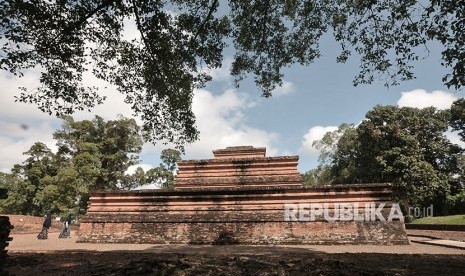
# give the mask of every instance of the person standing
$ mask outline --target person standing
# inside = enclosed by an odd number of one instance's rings
[[[40,239],[48,239],[48,230],[51,226],[52,221],[52,217],[50,212],[48,212],[45,219],[41,232],[38,234],[37,238]]]
[[[59,238],[70,238],[70,227],[72,220],[72,216],[70,213],[64,223],[64,226],[59,236]]]

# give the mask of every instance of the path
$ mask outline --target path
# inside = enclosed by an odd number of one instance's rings
[[[74,232],[70,239],[58,239],[58,233],[49,233],[49,240],[38,240],[35,234],[17,234],[13,235],[13,240],[8,248],[10,252],[29,252],[33,251],[37,252],[58,251],[74,251],[78,250],[101,251],[120,251],[118,250],[163,253],[202,254],[216,254],[221,255],[250,253],[251,254],[270,254],[283,251],[294,252],[311,252],[334,253],[376,253],[399,254],[452,254],[465,255],[465,250],[435,246],[426,244],[412,243],[409,245],[392,245],[388,246],[372,245],[305,245],[271,246],[257,246],[235,245],[222,246],[200,245],[165,245],[143,244],[112,244],[104,243],[100,244],[76,243],[76,236]]]

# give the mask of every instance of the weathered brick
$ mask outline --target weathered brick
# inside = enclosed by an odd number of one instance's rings
[[[182,161],[179,165],[180,169],[174,191],[163,190],[112,192],[92,192],[87,214],[80,225],[78,242],[142,243],[211,244],[239,243],[244,244],[408,244],[403,222],[365,221],[344,221],[328,222],[318,215],[315,221],[285,221],[284,212],[285,204],[296,204],[305,203],[322,204],[327,203],[331,208],[340,203],[358,204],[363,211],[365,203],[384,204],[381,214],[386,218],[392,204],[390,198],[392,193],[390,184],[343,185],[308,189],[302,188],[302,182],[297,171],[297,157],[265,157],[265,148],[241,147],[235,147],[214,151],[216,159],[204,160]]]

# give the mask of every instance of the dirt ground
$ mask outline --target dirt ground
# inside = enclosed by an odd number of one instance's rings
[[[465,232],[459,231],[445,231],[425,230],[412,230],[410,229],[406,231],[409,236],[428,237],[436,239],[447,239],[465,242]]]
[[[62,252],[52,251],[45,253],[23,252],[13,252],[7,261],[6,268],[11,274],[18,275],[161,275],[326,275],[462,275],[465,270],[465,255],[435,255],[363,253],[342,253],[335,254],[307,251],[288,252],[284,250],[273,254],[248,254],[224,255],[169,253],[157,253],[126,251],[88,252],[78,251]],[[223,248],[212,249],[221,253]]]
[[[76,243],[76,235],[74,231],[70,239],[58,239],[58,231],[51,231],[48,240],[37,240],[37,233],[31,233],[32,226],[21,226],[12,233],[13,240],[9,247],[9,255],[3,267],[11,275],[183,275],[357,275],[463,275],[465,268],[465,250],[413,243],[401,246],[369,246],[365,245],[325,246],[248,246],[238,245],[216,246],[133,244],[94,244]],[[423,232],[424,236],[444,238],[447,233],[432,232]],[[465,237],[465,233],[457,232],[449,237],[459,240]],[[419,236],[423,233],[409,233]]]

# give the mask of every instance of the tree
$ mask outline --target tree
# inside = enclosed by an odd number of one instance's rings
[[[126,174],[129,167],[138,163],[142,144],[139,128],[134,120],[121,117],[117,120],[106,121],[97,115],[93,120],[76,121],[71,117],[67,116],[63,118],[63,127],[54,133],[54,137],[57,141],[58,151],[54,154],[44,143],[36,142],[25,154],[29,157],[21,164],[15,164],[11,174],[0,173],[0,188],[7,188],[9,192],[9,198],[0,204],[0,212],[23,214],[42,215],[49,211],[56,214],[72,213],[81,214],[86,211],[90,190],[129,190],[145,184],[156,183],[166,188],[173,188],[177,167],[176,162],[181,159],[179,150],[169,149],[163,150],[161,154],[162,163],[157,167],[146,172],[140,167],[132,174]]]
[[[445,134],[449,127],[449,119],[450,115],[449,110],[441,111],[432,107],[422,109],[406,107],[400,108],[392,106],[377,106],[366,114],[366,118],[357,129],[360,142],[363,148],[363,154],[360,155],[358,164],[365,170],[374,172],[380,168],[386,168],[387,177],[391,171],[394,175],[399,173],[397,169],[388,167],[393,163],[394,159],[401,155],[431,164],[432,168],[442,174],[453,174],[457,172],[457,157],[461,150],[459,146],[452,144]],[[376,152],[380,152],[381,149],[383,154],[376,158],[370,151]]]
[[[149,180],[147,175],[143,169],[142,167],[137,167],[134,173],[132,174],[125,174],[121,180],[119,184],[120,188],[123,190],[130,190],[137,187],[145,185],[145,184],[149,184]]]
[[[160,184],[162,188],[174,189],[174,181],[176,176],[177,170],[177,163],[181,158],[181,154],[178,150],[172,149],[166,149],[162,151],[162,152],[160,157],[162,161],[158,167],[149,170],[146,175],[147,179],[147,183],[156,183]]]
[[[461,152],[460,147],[451,143],[445,134],[449,127],[449,111],[439,111],[432,107],[421,109],[405,107],[401,108],[389,106],[385,107],[379,106],[368,112],[366,116],[367,120],[363,121],[358,128],[360,142],[363,146],[357,163],[360,171],[364,170],[362,181],[372,180],[376,182],[385,181],[395,183],[394,193],[397,199],[405,206],[411,205],[422,206],[435,205],[435,211],[443,213],[447,212],[446,200],[451,191],[451,185],[456,183],[453,178],[458,172],[457,158]]]
[[[23,154],[30,156],[23,163],[14,165],[12,170],[13,176],[24,181],[25,182],[16,182],[22,186],[20,190],[16,187],[12,187],[13,191],[17,191],[21,195],[22,201],[20,213],[32,215],[42,215],[45,211],[44,206],[37,200],[37,196],[44,188],[45,183],[41,181],[44,177],[57,174],[58,168],[55,161],[55,157],[51,150],[44,144],[40,142],[37,142],[32,145],[30,149]]]
[[[141,150],[142,142],[139,128],[134,120],[121,117],[117,120],[104,121],[101,117],[96,116],[94,120],[75,121],[71,116],[64,116],[62,128],[54,133],[58,148],[58,152],[54,153],[43,143],[37,142],[24,154],[30,156],[21,164],[16,164],[13,169],[12,177],[5,177],[12,195],[11,199],[17,200],[17,207],[9,206],[9,210],[23,214],[43,215],[47,210],[56,213],[81,212],[86,209],[90,190],[117,190],[123,188],[120,184],[124,182],[124,175],[128,167],[138,163],[138,156]]]
[[[151,184],[155,184],[157,188],[158,187],[169,189],[173,189],[177,171],[177,162],[181,159],[181,155],[180,151],[173,149],[164,149],[161,153],[160,160],[161,158],[162,163],[160,163],[158,167],[152,168],[145,172],[142,167],[137,167],[133,174],[126,174],[120,183],[120,188],[127,190],[137,187]]]
[[[318,176],[318,182],[324,181],[328,183],[355,183],[359,182],[356,169],[355,158],[356,154],[360,147],[359,143],[357,130],[353,124],[341,124],[336,131],[326,133],[321,140],[314,141],[313,146],[320,151],[319,160],[319,164],[317,169],[324,173]],[[324,179],[319,179],[321,176]]]
[[[49,211],[55,214],[62,214],[73,213],[78,214],[80,211],[78,207],[82,197],[86,197],[88,193],[87,186],[83,180],[84,176],[80,175],[74,168],[71,162],[60,163],[60,168],[56,175],[48,175],[41,179],[41,185],[42,189],[37,192],[35,200],[40,203],[43,214],[45,211]],[[84,204],[87,206],[87,200]]]
[[[177,169],[177,162],[181,160],[181,154],[178,150],[174,149],[163,149],[161,153],[160,159],[162,160],[162,165],[168,170],[174,173]]]
[[[4,174],[2,178],[6,188],[9,190],[9,198],[2,204],[4,209],[10,213],[34,215],[42,215],[48,212],[59,213],[63,213],[75,208],[77,199],[80,195],[82,184],[81,178],[73,168],[71,160],[59,160],[55,154],[44,144],[40,142],[37,142],[24,154],[30,156],[21,164],[16,164],[12,170],[12,174]]]
[[[302,179],[304,188],[305,187],[312,187],[323,186],[331,184],[333,181],[330,169],[330,167],[326,166],[318,166],[317,168],[313,169],[301,174]]]
[[[465,142],[465,99],[463,98],[462,98],[457,100],[452,104],[451,109],[451,113],[450,124],[452,128],[454,131],[458,131],[458,133],[461,138],[461,140]]]
[[[27,188],[27,184],[24,180],[14,175],[0,172],[0,188],[8,189],[8,198],[0,200],[0,213],[5,214],[17,214],[22,213],[26,204],[26,197],[24,196],[24,192]]]
[[[57,154],[65,159],[71,156],[74,168],[88,186],[89,189],[99,190],[118,189],[119,182],[123,179],[125,173],[129,167],[139,162],[139,156],[142,146],[142,139],[140,135],[140,129],[134,119],[129,119],[121,117],[117,120],[112,120],[105,122],[102,117],[97,116],[92,120],[75,121],[71,116],[65,116],[62,128],[54,132],[54,137],[57,141],[59,149]]]
[[[393,106],[377,106],[366,114],[366,119],[356,127],[341,127],[333,133],[327,133],[323,139],[316,143],[325,156],[329,157],[323,165],[328,166],[334,183],[370,183],[389,182],[394,184],[394,196],[405,208],[410,205],[423,206],[435,205],[435,211],[446,214],[448,197],[460,191],[457,187],[461,185],[456,178],[460,171],[458,160],[463,150],[458,146],[450,142],[445,133],[448,129],[451,116],[449,110],[441,111],[432,107],[422,109],[406,107],[401,108]],[[334,136],[338,139],[328,139]]]
[[[458,184],[452,187],[452,194],[448,199],[450,205],[453,212],[462,214],[465,213],[465,155],[463,154],[458,157],[458,166],[460,171],[459,175]],[[465,142],[465,99],[462,98],[457,100],[452,104],[451,109],[451,114],[450,123],[454,131],[458,131],[459,136],[460,136],[462,141]]]
[[[35,89],[25,88],[17,100],[37,104],[42,111],[59,115],[69,114],[76,110],[89,109],[105,100],[94,87],[84,87],[82,81],[84,72],[90,71],[98,78],[115,85],[142,120],[144,137],[150,141],[171,141],[181,149],[183,144],[195,141],[198,137],[192,106],[193,88],[204,86],[211,78],[204,69],[221,67],[224,49],[231,45],[235,52],[231,72],[237,82],[252,74],[264,97],[269,97],[276,86],[282,84],[282,68],[295,63],[308,65],[320,57],[319,41],[323,34],[331,32],[342,48],[337,60],[344,63],[353,51],[361,56],[360,72],[354,81],[354,85],[372,82],[379,78],[388,86],[414,78],[413,65],[423,52],[428,52],[428,42],[438,42],[443,45],[443,65],[451,71],[442,79],[448,87],[461,88],[465,82],[464,25],[465,3],[461,1],[383,1],[361,0],[357,1],[331,0],[308,1],[286,0],[279,1],[211,0],[194,1],[92,0],[45,1],[5,0],[0,3],[0,39],[4,44],[0,51],[0,68],[19,76],[29,69],[35,68],[41,72],[41,86]],[[121,33],[129,20],[136,26],[139,38],[127,40]]]
[[[181,155],[180,151],[173,149],[166,149],[161,152],[160,160],[161,158],[162,163],[160,163],[158,167],[152,168],[145,172],[142,167],[137,167],[134,173],[125,175],[120,184],[121,189],[131,189],[136,187],[145,185],[154,184],[158,187],[169,189],[173,189],[177,171],[177,161],[181,160]]]

